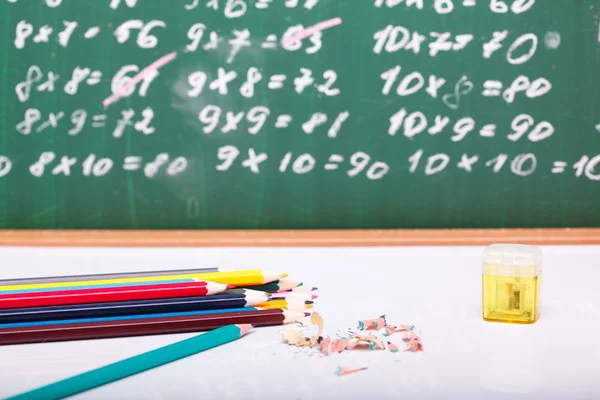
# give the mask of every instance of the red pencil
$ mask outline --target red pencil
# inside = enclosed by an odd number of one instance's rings
[[[163,284],[101,288],[27,293],[0,295],[0,309],[65,305],[142,300],[212,295],[231,288],[232,286],[210,282],[199,281],[185,283]]]
[[[308,313],[276,309],[262,310],[213,314],[203,314],[188,316],[153,318],[67,324],[46,325],[42,326],[0,329],[0,345],[49,342],[75,340],[110,338],[145,335],[166,334],[203,331],[210,330],[233,323],[238,324],[251,324],[255,326],[267,326],[280,325],[293,322],[308,315]]]

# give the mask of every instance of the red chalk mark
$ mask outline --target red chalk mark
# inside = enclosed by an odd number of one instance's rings
[[[129,81],[124,85],[115,93],[103,101],[103,106],[107,107],[111,104],[119,100],[123,94],[130,88],[134,86],[138,83],[147,75],[153,71],[158,69],[172,61],[177,57],[177,52],[175,51],[160,58],[145,68],[137,74]]]
[[[338,17],[325,21],[321,22],[311,27],[307,28],[288,37],[282,39],[282,44],[286,45],[290,45],[298,41],[300,41],[312,35],[317,32],[342,24],[342,19]]]

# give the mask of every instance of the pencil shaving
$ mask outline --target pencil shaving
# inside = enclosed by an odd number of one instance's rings
[[[347,348],[350,343],[350,339],[348,338],[342,338],[344,339],[340,339],[337,341],[337,345],[334,349],[332,345],[332,350],[335,352],[340,353],[347,349]]]
[[[404,351],[413,351],[411,352],[423,351],[423,346],[421,342],[416,340],[412,340],[408,342],[408,348]]]
[[[389,336],[397,332],[405,332],[410,331],[415,328],[413,327],[415,326],[407,325],[403,325],[397,326],[387,325],[383,327],[383,333],[381,333],[385,336]]]
[[[348,375],[354,373],[368,369],[366,368],[368,367],[358,368],[350,368],[338,367],[338,368],[335,373],[335,375],[340,376]]]
[[[383,315],[375,319],[361,320],[358,321],[358,325],[357,329],[362,330],[378,330],[383,327],[387,325],[386,322],[385,315]]]
[[[301,324],[305,329],[315,325],[319,330],[316,334],[310,337],[304,336],[303,332],[296,330],[288,330],[282,331],[283,340],[290,345],[301,347],[317,348],[324,355],[329,355],[357,349],[380,350],[388,349],[389,351],[394,353],[399,352],[399,346],[386,339],[384,339],[396,333],[404,332],[402,339],[406,344],[406,351],[423,351],[423,346],[420,338],[414,331],[414,325],[388,325],[384,315],[374,319],[362,320],[358,322],[358,331],[349,330],[346,336],[339,336],[335,340],[323,335],[324,322],[321,316],[315,311],[310,317],[310,325]]]
[[[323,338],[323,339],[320,344],[320,350],[322,354],[327,355],[329,354],[329,346],[331,342],[332,341],[328,338]]]
[[[324,327],[324,322],[321,316],[317,312],[313,312],[311,316],[311,323],[318,326],[318,331],[317,336],[322,336]]]
[[[284,339],[288,344],[300,347],[315,347],[321,344],[323,340],[322,334],[323,330],[324,323],[322,318],[317,312],[313,312],[310,319],[311,324],[317,326],[318,330],[317,334],[311,337],[305,337],[301,331],[291,330],[285,330],[281,332]]]
[[[404,351],[413,351],[411,352],[423,351],[423,346],[420,338],[414,331],[410,331],[410,333],[405,333],[403,337],[403,341],[407,343],[407,349]]]
[[[350,335],[350,339],[349,343],[346,348],[349,350],[352,350],[356,348],[368,348],[369,350],[380,349],[384,349],[385,347],[382,341],[375,335],[359,335],[355,333],[351,332]]]

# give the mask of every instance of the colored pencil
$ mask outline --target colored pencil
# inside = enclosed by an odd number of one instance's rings
[[[31,400],[35,399],[56,400],[72,396],[77,394],[169,363],[204,351],[239,339],[252,329],[252,325],[246,324],[236,324],[223,326],[206,333],[187,339],[141,354],[47,385],[12,397],[6,400]]]
[[[145,282],[167,280],[195,279],[237,286],[246,286],[259,285],[283,278],[288,274],[259,270],[238,270],[240,271],[217,272],[193,274],[182,274],[158,276],[115,279],[89,280],[81,281],[16,285],[10,285],[0,286],[0,291],[28,290],[30,289],[51,288],[95,285],[99,285],[119,283],[130,283],[135,282],[142,284]]]
[[[298,287],[300,287],[304,284],[301,282],[288,279],[279,279],[279,280],[268,283],[262,285],[258,285],[251,287],[251,289],[263,291],[268,292],[275,292],[292,289]]]
[[[247,288],[240,288],[236,287],[234,288],[225,290],[222,294],[254,294],[259,293],[270,297],[271,295],[272,294],[266,292]]]
[[[313,301],[303,301],[305,300],[294,301],[290,299],[276,299],[274,300],[270,300],[264,303],[257,304],[256,307],[260,308],[269,309],[277,309],[300,310],[313,308]]]
[[[278,309],[234,313],[208,314],[191,316],[126,320],[95,323],[65,324],[0,329],[0,345],[50,342],[136,336],[147,335],[168,334],[203,331],[209,330],[230,324],[251,324],[255,326],[270,326],[279,325],[295,321],[308,315],[308,313]]]
[[[193,279],[188,279],[171,280],[155,281],[151,281],[139,283],[140,282],[132,282],[108,284],[78,286],[60,287],[53,287],[33,289],[15,290],[10,290],[0,291],[0,295],[11,294],[36,293],[43,292],[55,291],[74,290],[93,289],[136,286],[145,285],[165,284],[184,283],[195,282],[199,279]]]
[[[310,293],[319,289],[317,287],[303,286],[305,285],[287,290],[281,290],[276,293],[285,293],[289,292],[300,293]]]
[[[70,324],[93,323],[99,322],[122,321],[129,320],[155,318],[176,317],[228,313],[234,313],[264,310],[263,308],[249,307],[243,307],[245,308],[222,309],[215,310],[195,311],[171,313],[146,314],[106,317],[57,320],[43,321],[15,323],[0,324],[0,329],[39,326],[59,325]]]
[[[269,293],[271,299],[281,299],[286,298],[284,299],[303,300],[313,300],[319,298],[317,297],[319,296],[310,294],[293,292],[277,292],[273,293]]]
[[[231,270],[217,268],[198,268],[194,269],[165,270],[155,271],[141,271],[117,273],[92,274],[84,275],[75,275],[53,276],[10,279],[0,280],[0,286],[15,285],[21,285],[45,283],[74,282],[80,281],[95,280],[117,279],[159,276],[169,275],[192,274],[215,272],[226,272]]]
[[[223,294],[211,296],[173,298],[86,304],[64,305],[48,307],[33,307],[8,309],[0,310],[0,324],[88,318],[167,313],[210,310],[217,309],[244,308],[265,302],[269,299],[268,293],[256,291],[246,291],[246,294]]]
[[[50,306],[76,304],[103,303],[110,302],[157,299],[181,297],[204,296],[219,293],[226,290],[229,286],[211,282],[200,281],[180,284],[150,285],[99,289],[71,290],[48,292],[0,295],[0,309]]]

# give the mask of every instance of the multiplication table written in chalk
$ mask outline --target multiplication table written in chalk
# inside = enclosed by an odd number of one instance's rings
[[[143,0],[0,0],[0,62],[4,69],[0,90],[0,210],[2,227],[75,228],[357,228],[569,226],[598,226],[600,215],[592,203],[600,194],[600,101],[597,73],[600,62],[600,4],[593,0],[543,2],[539,0],[187,0],[166,3]]]

